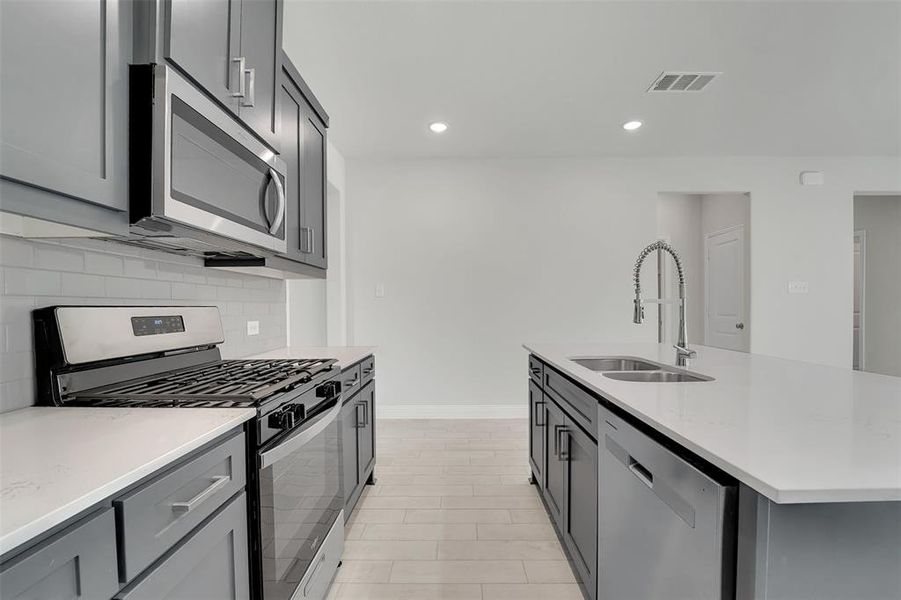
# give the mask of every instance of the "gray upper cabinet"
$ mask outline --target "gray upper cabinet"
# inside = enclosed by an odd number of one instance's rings
[[[241,7],[241,56],[245,62],[245,96],[241,99],[239,113],[242,120],[278,151],[279,145],[277,135],[279,112],[279,89],[282,35],[282,14],[283,6],[281,0],[243,0]]]
[[[169,30],[163,39],[164,57],[193,79],[217,100],[237,112],[239,104],[238,92],[243,73],[240,69],[240,36],[234,32],[240,32],[241,0],[168,0],[163,9],[168,11]],[[152,7],[148,2],[142,5],[146,10]],[[152,59],[145,57],[148,62]]]
[[[165,60],[175,66],[240,119],[261,139],[277,151],[278,89],[282,20],[282,0],[143,0],[135,5],[134,61],[143,64]]]
[[[0,174],[5,181],[2,190],[3,209],[69,224],[103,226],[103,217],[94,217],[97,207],[125,212],[128,202],[128,64],[130,60],[132,25],[131,2],[116,0],[43,1],[23,0],[3,0],[0,4]],[[79,220],[78,205],[72,198],[92,204],[84,212],[92,216]],[[128,221],[121,219],[123,229]]]
[[[287,231],[288,248],[287,257],[311,266],[323,269],[327,269],[326,210],[326,177],[327,116],[288,58],[282,54],[281,88],[279,96],[281,110],[279,133],[282,157],[288,165],[288,194]]]
[[[113,509],[107,508],[88,517],[63,531],[37,547],[4,564],[0,573],[0,595],[6,600],[92,600],[112,597],[119,587],[116,564],[116,533]]]

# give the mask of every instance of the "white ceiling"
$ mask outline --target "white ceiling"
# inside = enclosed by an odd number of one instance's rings
[[[331,140],[348,157],[446,157],[760,155],[901,155],[901,2],[572,2],[420,1],[320,2],[286,0],[284,47],[332,117]],[[699,94],[646,94],[647,87],[663,71],[720,71],[724,73]],[[445,120],[451,128],[443,135],[430,134],[426,125],[435,120]],[[640,118],[645,126],[633,134],[621,130],[623,121]]]

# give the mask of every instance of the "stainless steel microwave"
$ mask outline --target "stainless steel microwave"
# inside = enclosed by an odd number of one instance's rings
[[[134,241],[165,250],[201,255],[255,256],[286,252],[286,165],[273,150],[257,138],[223,107],[210,98],[173,67],[163,64],[130,66],[129,197],[130,238]]]

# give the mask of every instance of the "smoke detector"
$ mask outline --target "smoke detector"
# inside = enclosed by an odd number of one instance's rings
[[[698,92],[702,90],[716,77],[722,73],[718,72],[679,72],[665,71],[659,75],[647,90],[650,93],[666,92],[666,93],[689,92]]]

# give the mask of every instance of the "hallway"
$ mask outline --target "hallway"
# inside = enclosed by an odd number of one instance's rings
[[[336,600],[431,600],[582,600],[581,593],[534,486],[528,484],[528,424],[526,420],[377,420],[377,484],[367,489],[347,527],[344,560],[329,598]]]

